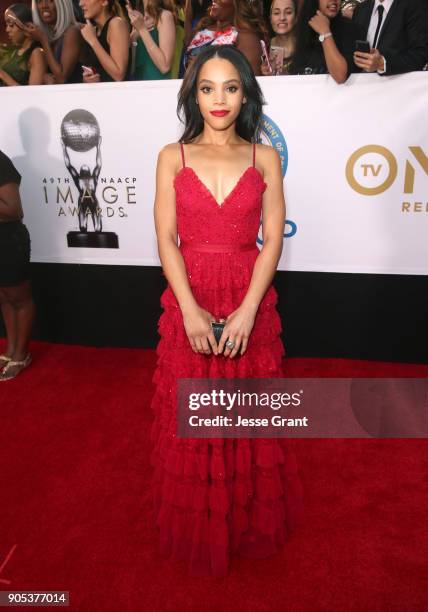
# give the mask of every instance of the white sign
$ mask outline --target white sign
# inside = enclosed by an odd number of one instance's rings
[[[346,84],[338,86],[329,76],[263,77],[259,79],[266,101],[262,141],[276,147],[282,157],[287,211],[283,253],[278,270],[411,274],[428,274],[428,123],[425,116],[428,105],[428,72],[381,78],[377,75],[353,75]],[[49,262],[136,265],[159,265],[153,216],[157,152],[168,142],[177,142],[183,130],[176,116],[177,94],[182,81],[175,80],[101,84],[0,88],[0,148],[11,158],[23,177],[21,189],[26,221],[32,240],[32,261]],[[101,222],[104,239],[97,242],[94,230]],[[85,222],[88,236],[82,241],[79,236]],[[79,206],[89,214],[79,217]],[[102,215],[90,214],[99,208]]]

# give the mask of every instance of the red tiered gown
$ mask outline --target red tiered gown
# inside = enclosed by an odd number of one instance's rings
[[[264,378],[283,377],[282,358],[285,353],[280,336],[281,322],[276,308],[277,294],[272,284],[261,301],[245,354],[232,358],[194,353],[185,332],[181,311],[169,284],[161,296],[162,313],[157,326],[161,337],[157,347],[157,365],[153,378],[156,387],[151,406],[154,412],[154,420],[150,431],[152,446],[150,461],[153,468],[152,492],[156,522],[160,532],[160,553],[165,558],[187,561],[188,574],[221,576],[228,574],[230,558],[234,553],[253,557],[266,557],[278,551],[301,516],[303,505],[303,493],[295,456],[286,439],[185,439],[176,437],[176,379],[181,378]],[[180,249],[185,262],[189,281],[197,303],[217,318],[229,314],[239,306],[245,296],[259,250],[256,244],[261,215],[262,197],[266,184],[255,166],[255,144],[253,148],[253,165],[246,169],[231,192],[220,205],[191,167],[185,166],[184,150],[181,144],[183,166],[175,178],[177,227],[180,238]]]

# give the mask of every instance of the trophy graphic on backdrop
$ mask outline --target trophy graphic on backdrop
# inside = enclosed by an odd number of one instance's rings
[[[94,115],[85,109],[73,109],[63,119],[61,125],[61,139],[65,164],[79,193],[78,211],[79,231],[70,231],[67,235],[67,243],[69,247],[110,248],[119,248],[118,237],[116,233],[102,231],[102,212],[97,199],[96,191],[101,168],[101,138],[99,125]],[[71,163],[68,148],[80,154],[88,152],[96,147],[96,161],[93,172],[87,164],[81,165],[79,173]],[[89,216],[91,217],[93,232],[87,229]]]

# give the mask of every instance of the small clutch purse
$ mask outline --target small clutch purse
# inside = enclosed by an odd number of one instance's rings
[[[217,344],[219,343],[225,324],[224,322],[213,322],[211,323],[213,331]]]

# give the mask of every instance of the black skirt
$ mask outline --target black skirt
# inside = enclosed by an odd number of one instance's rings
[[[16,286],[29,279],[30,248],[31,246],[29,233],[22,220],[8,222],[0,222],[0,287],[5,287]]]

